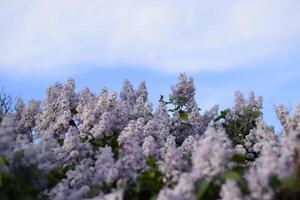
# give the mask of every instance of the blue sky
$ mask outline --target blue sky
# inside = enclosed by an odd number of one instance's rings
[[[201,108],[206,109],[217,103],[223,108],[229,107],[233,104],[234,90],[240,90],[246,94],[251,90],[264,97],[265,120],[279,128],[274,111],[274,105],[282,103],[292,110],[300,100],[300,22],[300,0],[263,0],[241,1],[234,0],[222,1],[213,0],[209,1],[199,0],[195,1],[157,0],[150,1],[136,0],[92,0],[88,1],[68,0],[39,1],[35,0],[0,0],[0,85],[13,95],[20,96],[27,100],[34,98],[42,99],[48,86],[57,81],[65,82],[68,77],[76,78],[78,89],[89,85],[96,93],[104,86],[116,91],[120,90],[123,79],[128,78],[136,87],[141,80],[146,80],[152,102],[156,105],[160,94],[169,95],[170,86],[175,83],[179,72],[185,72],[194,78],[197,89],[197,99]]]

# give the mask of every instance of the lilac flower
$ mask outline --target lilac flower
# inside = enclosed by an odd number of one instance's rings
[[[95,171],[93,179],[93,183],[96,184],[101,184],[106,183],[104,184],[109,185],[111,184],[117,180],[119,176],[119,171],[118,167],[115,162],[113,156],[112,152],[110,147],[106,147],[102,148],[99,148],[100,152],[96,157],[95,167]]]
[[[157,200],[195,200],[196,198],[194,192],[194,186],[195,180],[188,174],[182,174],[177,184],[174,189],[166,188],[162,189],[159,194],[157,198]]]
[[[144,141],[142,147],[143,153],[145,157],[152,157],[150,156],[154,157],[158,156],[159,152],[159,148],[158,145],[153,137],[150,135],[151,136],[147,136]]]
[[[246,105],[246,103],[243,93],[239,91],[236,91],[235,94],[235,107],[234,105],[235,111],[240,112],[241,112]]]
[[[76,128],[71,127],[68,131],[66,135],[67,135],[66,139],[65,139],[62,147],[64,163],[73,163],[71,162],[77,163],[81,160],[88,157],[92,154],[92,149],[91,145],[87,142],[81,142],[80,138],[80,134]]]
[[[226,182],[222,185],[220,194],[221,198],[221,200],[243,200],[242,194],[236,182],[236,181],[229,179],[230,180],[226,180]]]
[[[120,155],[120,157],[117,162],[117,165],[120,166],[120,176],[125,179],[131,179],[135,180],[139,171],[143,169],[146,165],[146,163],[143,155],[143,151],[139,143],[137,138],[133,137],[133,138],[126,140],[122,144]]]
[[[144,103],[146,103],[148,99],[148,93],[145,81],[142,81],[139,86],[138,90],[136,92],[136,96],[137,98],[141,98]]]
[[[36,126],[36,122],[38,113],[40,113],[40,101],[30,100],[27,107],[23,109],[22,110],[20,114],[20,118],[19,123],[20,130],[25,130],[23,131],[27,132],[31,133],[33,128]]]
[[[283,126],[285,131],[289,130],[288,129],[289,123],[289,119],[288,117],[289,113],[283,105],[278,105],[276,108],[277,116],[280,121],[282,126]]]
[[[187,75],[183,73],[179,75],[177,84],[176,85],[171,87],[172,91],[172,94],[169,96],[172,98],[179,104],[182,104],[190,102],[194,99],[195,93],[195,89],[193,79],[186,76]]]
[[[274,152],[271,145],[266,144],[263,148],[262,151],[262,155],[257,159],[256,164],[256,168],[250,168],[246,176],[251,193],[250,195],[252,199],[257,200],[269,200],[273,199],[273,195],[274,195],[273,191],[269,184],[269,180],[272,176],[276,176],[277,174],[278,162],[278,158],[276,152]]]
[[[228,167],[228,160],[232,154],[231,143],[225,134],[225,132],[216,130],[214,128],[210,128],[204,133],[204,137],[200,139],[196,145],[192,154],[192,163],[193,165],[192,172],[195,177],[200,179],[203,178],[211,179],[219,175],[225,171]]]
[[[164,175],[164,182],[169,183],[173,183],[178,181],[180,176],[183,172],[187,170],[188,166],[187,162],[182,158],[182,156],[181,152],[177,149],[175,145],[169,145],[164,156],[163,161],[160,166],[161,171]]]

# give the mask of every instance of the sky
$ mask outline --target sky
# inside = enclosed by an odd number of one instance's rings
[[[54,0],[50,1],[28,0],[0,0],[0,86],[13,95],[22,97],[27,101],[32,98],[43,99],[47,87],[58,81],[63,83],[69,78],[75,78],[78,91],[87,85],[98,93],[103,86],[115,91],[120,91],[124,78],[129,79],[136,88],[141,80],[146,80],[151,102],[156,106],[160,95],[169,96],[171,85],[175,84],[179,73],[184,72],[193,77],[197,91],[196,98],[200,107],[205,110],[218,103],[222,110],[233,105],[235,91],[240,90],[246,95],[253,90],[256,94],[264,97],[264,116],[267,123],[275,126],[276,130],[280,129],[273,107],[280,103],[286,105],[291,112],[300,100],[300,11],[300,1],[296,0],[230,0],[224,1],[212,0],[208,1],[200,0],[118,0]]]

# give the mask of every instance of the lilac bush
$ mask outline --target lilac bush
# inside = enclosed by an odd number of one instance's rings
[[[283,105],[276,106],[277,115],[283,129],[278,133],[264,122],[262,110],[262,97],[256,97],[252,91],[246,99],[241,92],[236,92],[233,107],[218,112],[217,105],[206,111],[202,111],[195,99],[196,91],[193,79],[185,74],[180,74],[177,83],[171,87],[171,93],[168,100],[161,96],[157,108],[153,108],[152,103],[148,99],[147,85],[144,81],[136,88],[126,79],[119,95],[103,86],[98,95],[86,87],[77,93],[75,86],[75,80],[69,79],[66,84],[56,83],[47,89],[46,97],[43,101],[31,100],[27,103],[20,99],[16,100],[15,111],[5,112],[0,107],[0,199],[52,199],[57,200],[70,199],[119,200],[123,199],[194,200],[211,200],[215,199],[230,200],[247,200],[298,199],[300,192],[300,104],[291,115]]]

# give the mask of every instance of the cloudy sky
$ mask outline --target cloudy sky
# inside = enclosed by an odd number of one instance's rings
[[[205,109],[217,103],[223,108],[231,106],[235,89],[247,93],[252,89],[259,95],[263,95],[265,100],[265,119],[269,123],[278,125],[273,109],[275,104],[282,103],[292,110],[300,99],[300,0],[229,0],[225,1],[211,0],[189,0],[185,1],[169,0],[88,0],[44,0],[0,0],[0,85],[15,96],[21,96],[26,100],[33,98],[43,98],[48,85],[58,81],[64,82],[69,76],[75,78],[79,89],[87,85],[97,91],[104,85],[113,90],[119,91],[123,78],[129,78],[135,86],[142,80],[146,80],[150,93],[150,98],[155,105],[160,94],[168,95],[170,85],[174,84],[179,72],[185,72],[194,77],[197,89],[197,98],[201,107]]]

